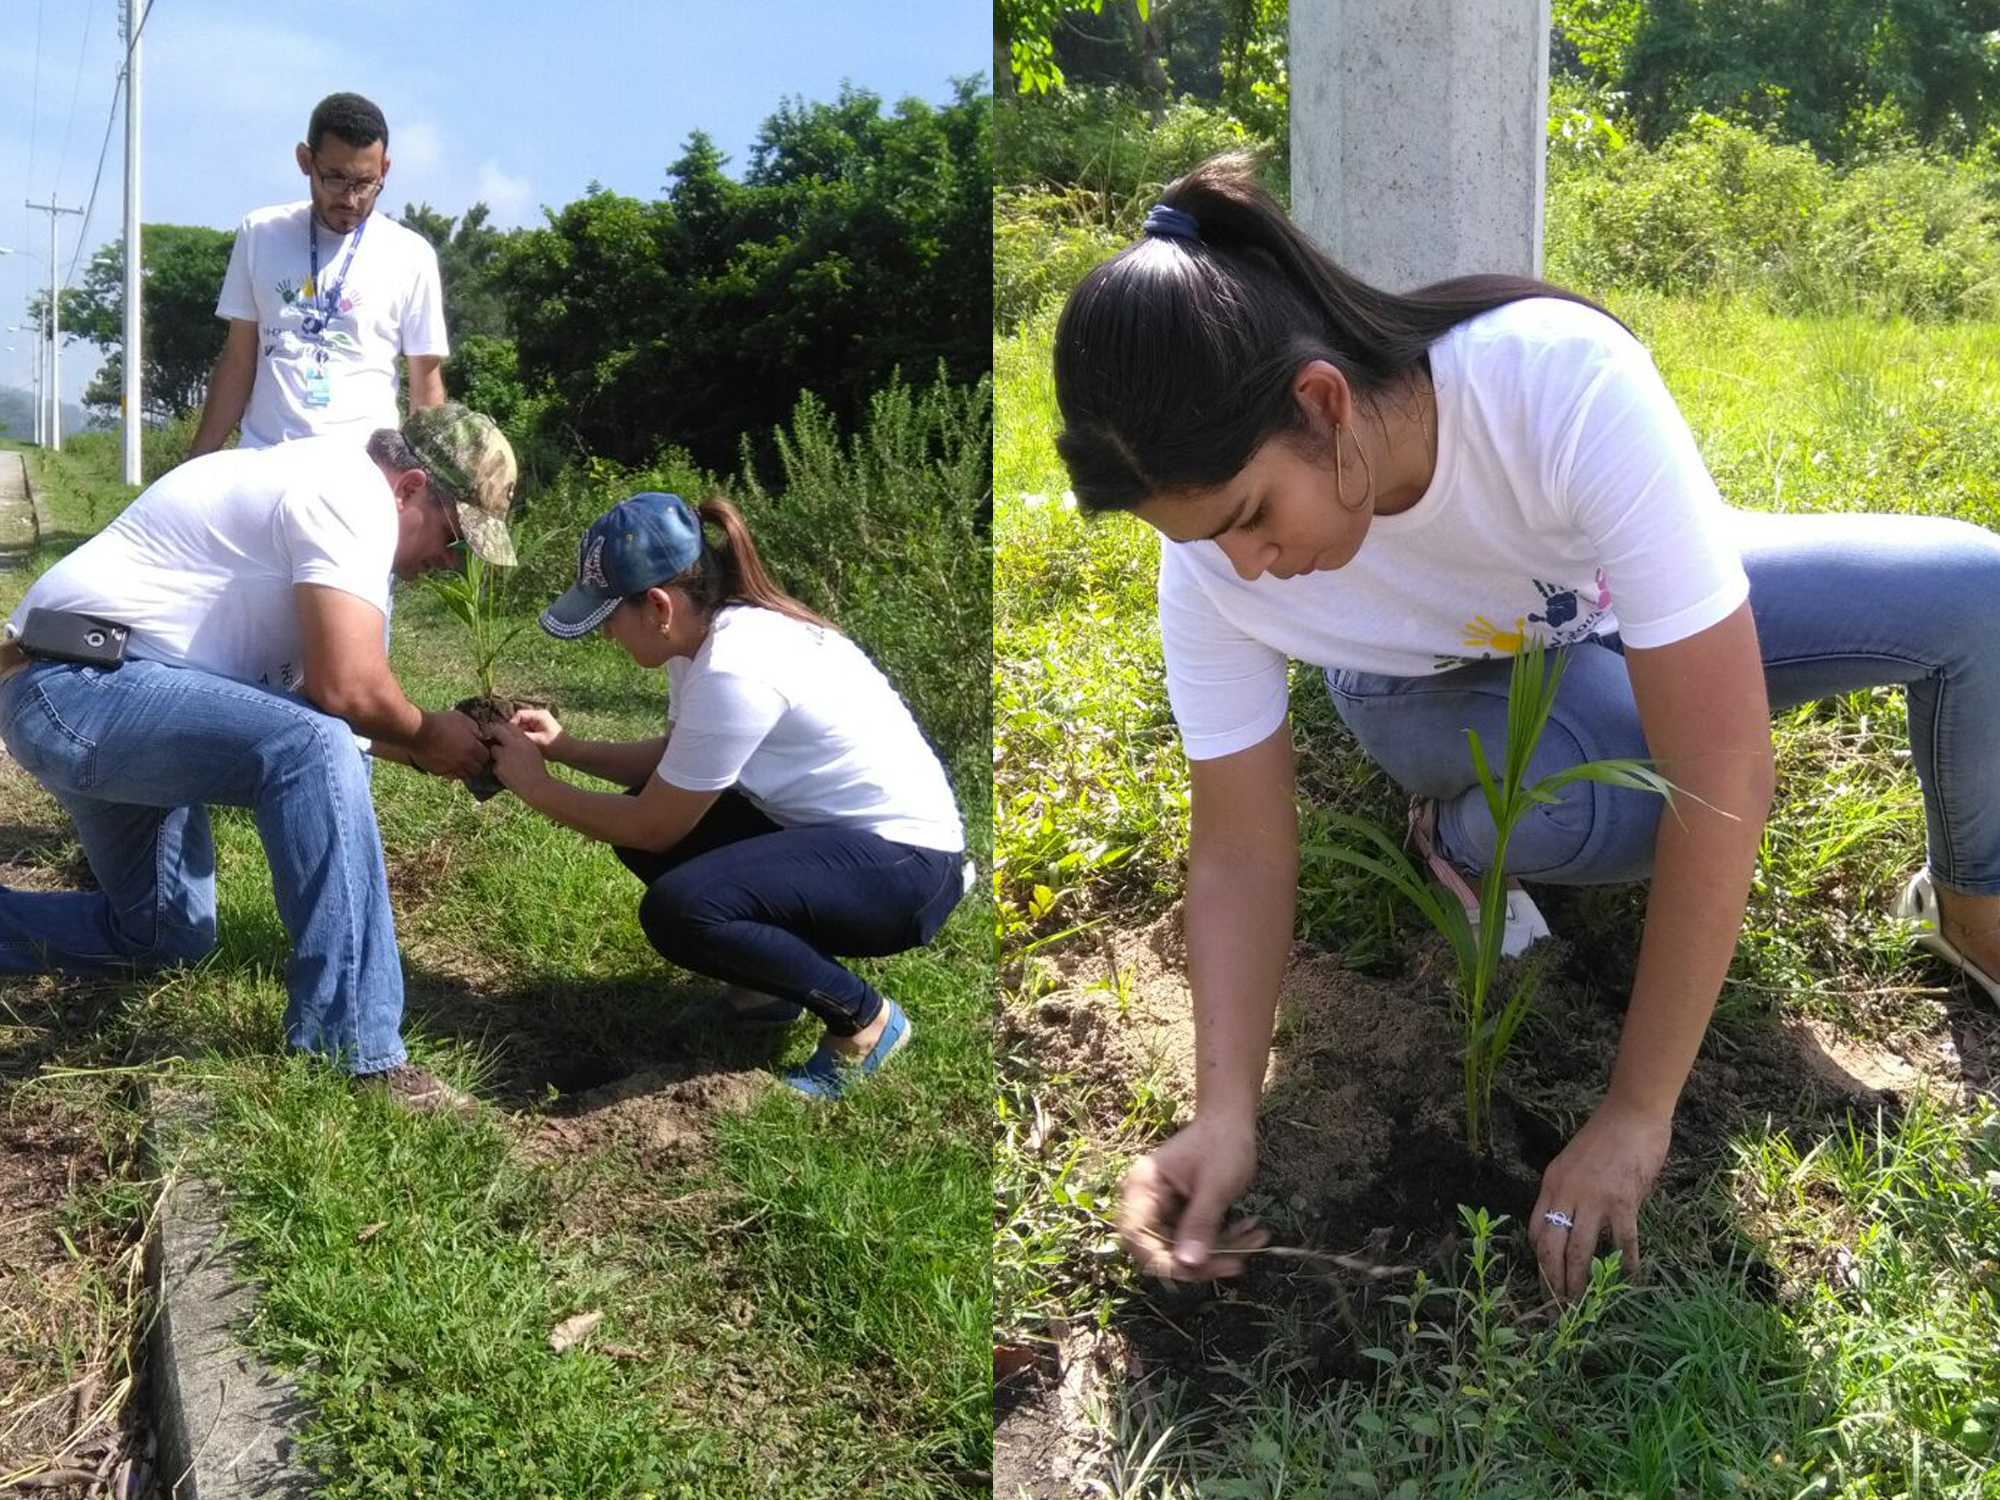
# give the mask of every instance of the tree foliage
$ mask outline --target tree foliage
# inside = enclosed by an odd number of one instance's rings
[[[214,312],[233,241],[233,232],[198,226],[156,224],[142,226],[142,399],[147,417],[169,420],[199,407],[206,394],[208,378],[226,336],[226,325]],[[108,355],[84,393],[84,404],[100,412],[116,413],[122,400],[123,290],[123,245],[120,239],[102,246],[89,262],[80,285],[61,293],[62,331],[66,339],[92,342]]]
[[[1957,151],[1991,134],[2000,117],[2000,0],[1557,0],[1558,62],[1574,58],[1581,72],[1622,92],[1641,137],[1654,144],[1699,114],[1716,114],[1768,130],[1781,139],[1808,143],[1837,160],[1871,147],[1903,141]]]
[[[503,249],[501,282],[524,387],[561,393],[565,421],[583,447],[611,459],[635,463],[670,442],[718,469],[735,458],[740,433],[769,431],[786,420],[802,390],[820,397],[843,426],[853,425],[897,368],[913,375],[943,367],[954,382],[972,384],[990,368],[990,104],[975,82],[964,82],[946,106],[908,99],[885,113],[878,95],[847,87],[833,103],[789,102],[765,122],[740,183],[710,138],[697,130],[670,169],[666,197],[648,202],[594,188]]]
[[[502,231],[488,224],[489,210],[484,202],[476,202],[458,219],[434,210],[429,204],[407,205],[399,221],[431,243],[438,257],[447,329],[454,345],[475,335],[505,337],[511,332],[498,280],[504,250],[510,238],[522,231]]]

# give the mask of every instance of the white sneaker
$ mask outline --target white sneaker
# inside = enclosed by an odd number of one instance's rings
[[[1966,959],[1942,934],[1939,926],[1936,893],[1930,872],[1926,866],[1915,873],[1893,908],[1894,916],[1914,924],[1913,940],[1917,946],[1937,956],[1958,969],[1996,1004],[2000,1006],[2000,984]]]
[[[1434,838],[1436,804],[1430,798],[1413,798],[1408,822],[1410,842],[1441,884],[1459,900],[1475,933],[1479,930],[1480,910],[1479,896],[1456,867],[1435,850]],[[1504,957],[1519,957],[1537,942],[1552,935],[1541,913],[1517,880],[1509,878],[1506,889],[1506,915],[1501,951]]]

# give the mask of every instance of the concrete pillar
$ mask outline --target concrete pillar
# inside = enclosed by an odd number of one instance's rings
[[[1293,0],[1290,12],[1292,198],[1294,217],[1348,269],[1371,282],[1399,292],[1449,276],[1479,272],[1540,274],[1550,0]]]

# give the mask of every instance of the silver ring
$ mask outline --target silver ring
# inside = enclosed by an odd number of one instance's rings
[[[1549,1224],[1567,1231],[1574,1230],[1574,1221],[1568,1213],[1556,1210],[1544,1212],[1543,1219]]]

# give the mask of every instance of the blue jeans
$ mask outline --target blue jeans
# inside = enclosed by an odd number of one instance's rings
[[[1782,709],[1848,691],[1894,684],[1906,690],[1912,759],[1925,797],[1929,869],[1939,883],[1966,894],[2000,895],[2000,537],[1969,523],[1929,517],[1858,514],[1783,514],[1744,517],[1744,560],[1771,705]],[[1489,865],[1496,834],[1471,768],[1464,728],[1474,728],[1494,761],[1504,741],[1510,662],[1501,659],[1422,678],[1396,678],[1337,670],[1326,673],[1335,708],[1369,755],[1408,793],[1438,799],[1437,844],[1451,861],[1474,871]],[[1532,881],[1580,885],[1633,881],[1649,875],[1662,803],[1654,794],[1582,783],[1566,788],[1557,804],[1530,810],[1509,840],[1507,872]],[[1619,641],[1602,638],[1572,647],[1553,714],[1529,767],[1531,780],[1586,760],[1648,756]]]
[[[962,896],[962,855],[894,842],[875,834],[826,826],[780,827],[734,789],[724,792],[685,839],[663,854],[620,848],[614,852],[648,887],[640,905],[640,923],[655,950],[684,969],[796,1002],[815,1013],[834,1035],[853,1036],[872,1024],[884,1004],[880,993],[833,958],[886,956],[928,943]]]
[[[196,669],[133,660],[112,671],[47,662],[30,665],[0,685],[0,733],[12,754],[69,812],[100,890],[83,894],[0,890],[0,973],[122,973],[200,959],[215,942],[215,867],[208,804],[250,808],[270,865],[278,912],[292,943],[284,974],[289,1000],[284,1022],[289,1045],[326,1054],[359,1074],[400,1064],[403,983],[367,769],[349,726],[297,698]]]

